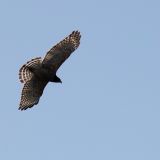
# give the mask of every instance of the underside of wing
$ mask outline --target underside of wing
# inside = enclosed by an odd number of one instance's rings
[[[57,70],[66,59],[70,56],[73,51],[77,49],[80,43],[80,40],[81,36],[79,31],[73,31],[70,35],[61,41],[56,45],[49,50],[46,55],[43,61],[42,60],[42,65],[45,67],[54,71],[58,71]]]
[[[23,89],[22,90],[21,99],[20,103],[19,110],[27,110],[25,109],[30,108],[37,104],[38,104],[40,98],[46,85],[47,85],[48,81],[44,80],[40,80],[34,77],[34,76],[30,79],[32,80],[27,81],[24,85]]]

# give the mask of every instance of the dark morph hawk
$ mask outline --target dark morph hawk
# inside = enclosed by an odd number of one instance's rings
[[[51,48],[43,59],[40,57],[35,58],[29,61],[25,64],[23,65],[19,71],[19,78],[22,83],[24,83],[24,86],[22,90],[21,99],[19,109],[21,110],[25,110],[32,107],[37,104],[38,104],[40,98],[47,83],[50,82],[62,83],[60,78],[56,76],[56,73],[58,69],[66,59],[70,56],[73,51],[77,49],[80,43],[80,40],[81,36],[79,31],[73,31],[70,35]]]

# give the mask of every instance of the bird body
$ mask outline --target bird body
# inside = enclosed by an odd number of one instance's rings
[[[61,78],[57,77],[56,73],[59,68],[62,64],[70,55],[75,49],[77,49],[80,43],[80,39],[81,37],[80,32],[77,31],[73,31],[70,35],[51,48],[43,59],[40,57],[35,58],[29,61],[20,68],[19,72],[19,76],[20,82],[24,83],[24,86],[22,90],[21,99],[19,109],[21,110],[25,110],[34,106],[34,105],[38,104],[39,100],[43,93],[43,91],[48,82],[62,83]]]

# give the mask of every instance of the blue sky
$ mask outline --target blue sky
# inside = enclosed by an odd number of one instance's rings
[[[160,23],[159,19],[160,11],[160,1],[156,0],[136,0],[132,1],[126,0],[99,0],[77,1],[31,0],[24,1],[16,0],[12,1],[0,0],[0,34],[1,50],[0,54],[1,58],[0,69],[1,75],[0,92],[1,96],[0,127],[0,159],[7,160],[29,160],[27,159],[49,160],[53,159],[60,160],[108,160],[148,160],[152,159],[156,160],[160,160],[160,129],[159,125],[160,119],[160,62]],[[54,84],[50,83],[45,89],[44,93],[38,105],[31,109],[22,112],[18,110],[19,101],[22,87],[18,79],[18,70],[25,62],[35,57],[43,56],[51,47],[73,31],[78,29],[81,33],[82,37],[80,46],[62,66],[58,72],[58,76],[62,78],[63,84]]]

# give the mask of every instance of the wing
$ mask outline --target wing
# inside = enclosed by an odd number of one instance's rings
[[[30,108],[37,104],[38,104],[40,98],[46,85],[47,85],[48,81],[44,80],[40,80],[38,79],[34,76],[30,79],[32,80],[27,81],[24,85],[23,89],[22,90],[21,99],[20,103],[19,110],[27,110],[25,109]]]
[[[49,50],[46,55],[43,61],[42,62],[43,67],[44,67],[56,72],[63,62],[70,56],[73,51],[77,49],[80,43],[80,40],[81,36],[79,31],[73,31],[70,35],[61,41],[56,45]]]

